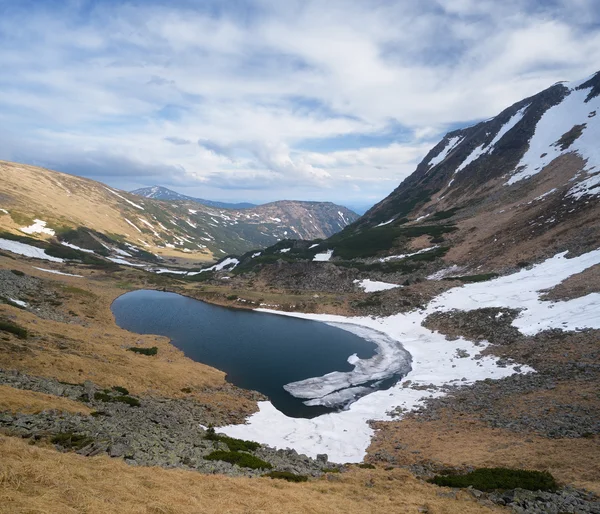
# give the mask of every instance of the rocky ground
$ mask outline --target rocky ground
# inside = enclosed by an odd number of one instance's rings
[[[101,389],[88,381],[83,384],[68,384],[49,379],[0,370],[0,383],[16,388],[35,391],[82,402],[94,409],[91,415],[87,415],[49,410],[34,414],[13,413],[7,411],[0,413],[0,426],[3,432],[37,441],[47,441],[59,434],[75,434],[86,438],[82,447],[76,449],[77,453],[86,456],[106,454],[112,457],[122,457],[126,463],[133,465],[191,469],[204,473],[216,473],[234,476],[261,476],[265,471],[239,467],[222,461],[204,460],[213,450],[229,450],[225,443],[206,439],[206,426],[222,424],[224,420],[219,413],[192,400],[154,397],[133,397],[120,391]],[[324,469],[338,468],[333,464],[329,464],[325,455],[315,460],[299,454],[293,450],[276,450],[262,446],[251,453],[268,462],[278,471],[286,471],[301,475],[320,476]],[[124,397],[140,405],[131,405],[117,400]],[[67,451],[66,447],[58,442],[57,449]]]

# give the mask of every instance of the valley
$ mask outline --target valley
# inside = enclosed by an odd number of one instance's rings
[[[600,488],[600,364],[600,167],[599,142],[600,75],[574,83],[560,83],[511,106],[492,119],[448,133],[394,191],[360,218],[350,219],[332,204],[320,205],[320,233],[302,232],[298,223],[318,213],[305,205],[264,205],[231,212],[186,200],[166,201],[144,199],[82,179],[13,163],[1,163],[2,193],[0,224],[0,386],[5,392],[0,414],[3,493],[17,511],[58,491],[55,482],[38,478],[54,462],[88,495],[60,500],[75,511],[91,501],[96,512],[108,511],[113,501],[134,513],[139,491],[121,491],[114,499],[106,496],[117,478],[165,493],[152,492],[156,512],[169,512],[167,497],[186,486],[229,488],[225,501],[231,511],[313,511],[380,512],[386,508],[409,512],[598,512]],[[285,374],[277,385],[319,416],[285,414],[265,391],[252,391],[226,376],[225,366],[184,352],[174,328],[155,323],[163,315],[182,329],[189,322],[190,346],[203,337],[201,325],[222,316],[215,306],[180,314],[197,301],[260,313],[234,312],[221,323],[233,326],[243,314],[292,323],[319,322],[323,330],[305,335],[318,347],[343,330],[348,341],[371,342],[370,352],[348,344],[330,365],[313,349],[310,354],[324,366],[296,377]],[[462,475],[474,469],[502,467],[551,473],[559,487],[531,493],[516,486],[500,493],[470,488],[442,489],[426,481],[440,475]],[[179,506],[186,512],[205,502],[205,510],[219,512],[221,496],[189,497]],[[266,477],[269,470],[301,476],[307,483],[291,484]],[[228,352],[254,340],[241,328],[229,338]],[[228,231],[210,232],[215,244],[195,243],[212,223]],[[87,480],[101,469],[109,473],[93,494]],[[115,308],[142,293],[142,302],[123,315]],[[151,299],[175,297],[180,304],[150,308]],[[269,351],[287,336],[283,327],[273,337]],[[258,336],[267,339],[267,328],[253,321]],[[242,221],[254,211],[262,222]],[[243,226],[246,243],[234,242]],[[137,325],[131,320],[149,309]]]

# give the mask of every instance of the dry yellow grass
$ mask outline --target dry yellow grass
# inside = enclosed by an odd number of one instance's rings
[[[85,513],[101,514],[258,513],[379,513],[383,512],[404,513],[416,513],[425,505],[431,514],[464,514],[494,512],[502,512],[501,508],[489,509],[476,503],[465,493],[460,493],[457,499],[439,496],[440,488],[416,480],[407,471],[355,470],[343,475],[334,475],[335,481],[323,479],[302,484],[295,484],[267,479],[233,478],[204,475],[190,471],[128,466],[120,460],[103,457],[86,458],[73,454],[63,454],[50,449],[32,446],[19,439],[0,436],[0,513],[56,514]]]
[[[491,428],[480,422],[454,416],[449,412],[439,420],[419,421],[408,418],[398,422],[380,422],[376,424],[378,431],[368,450],[371,456],[383,450],[395,457],[398,463],[408,465],[421,461],[436,461],[446,466],[505,467],[550,471],[560,481],[600,493],[600,437],[553,439],[537,436],[520,434],[506,430]]]
[[[157,248],[153,238],[145,234],[141,234],[125,221],[125,217],[136,220],[139,212],[135,207],[125,204],[107,190],[104,184],[88,179],[24,164],[0,161],[0,181],[5,199],[2,207],[12,210],[31,218],[37,217],[52,224],[72,227],[83,226],[105,233],[112,233],[126,236],[131,243],[138,244],[141,237],[149,245],[153,252],[158,252],[166,258],[181,258],[182,264],[193,258],[196,261],[213,261],[213,254],[207,250],[194,252],[191,256],[170,248]],[[19,233],[20,225],[13,223],[10,216],[0,216],[0,228]]]
[[[63,314],[73,310],[85,321],[85,325],[66,323],[43,319],[29,312],[5,305],[0,305],[0,315],[9,316],[32,333],[27,341],[11,337],[8,341],[0,339],[0,368],[17,370],[31,374],[76,383],[89,380],[103,387],[124,386],[136,395],[153,394],[169,397],[193,396],[200,402],[244,414],[250,414],[256,410],[256,402],[250,400],[226,382],[224,373],[211,367],[193,361],[172,345],[167,337],[135,334],[116,327],[110,308],[112,301],[125,291],[114,286],[118,276],[103,276],[99,271],[85,279],[48,274],[34,269],[25,263],[0,257],[0,267],[20,270],[43,279],[48,289],[54,289],[60,296],[62,304],[55,309]],[[158,346],[158,354],[153,357],[135,354],[126,349],[133,346],[146,347]],[[83,268],[69,271],[79,274],[90,274]],[[192,394],[183,394],[183,388],[192,388]],[[46,268],[55,267],[45,263]]]
[[[88,415],[92,412],[87,406],[72,400],[38,392],[18,389],[5,385],[0,385],[0,411],[21,412],[19,413],[33,414],[48,410],[56,410],[64,412],[77,413]]]

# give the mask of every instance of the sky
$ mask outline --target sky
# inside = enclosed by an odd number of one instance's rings
[[[95,179],[124,190],[159,184],[185,194],[215,200],[261,203],[282,199],[332,201],[361,210],[388,196],[447,131],[490,117],[519,100],[563,80],[578,80],[600,70],[600,2],[596,0],[332,0],[175,0],[171,1],[71,0],[0,0],[0,159],[28,163]]]

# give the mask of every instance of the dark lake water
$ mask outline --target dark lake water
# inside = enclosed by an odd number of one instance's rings
[[[361,359],[374,356],[376,345],[342,329],[318,322],[277,315],[216,306],[175,294],[157,291],[143,290],[128,293],[116,299],[111,307],[118,326],[139,334],[156,334],[166,336],[190,358],[226,372],[228,382],[240,387],[258,391],[268,396],[274,406],[288,416],[310,418],[332,410],[321,406],[308,407],[282,388],[288,383],[337,371],[350,371],[354,367],[347,362],[349,356],[356,353]]]

